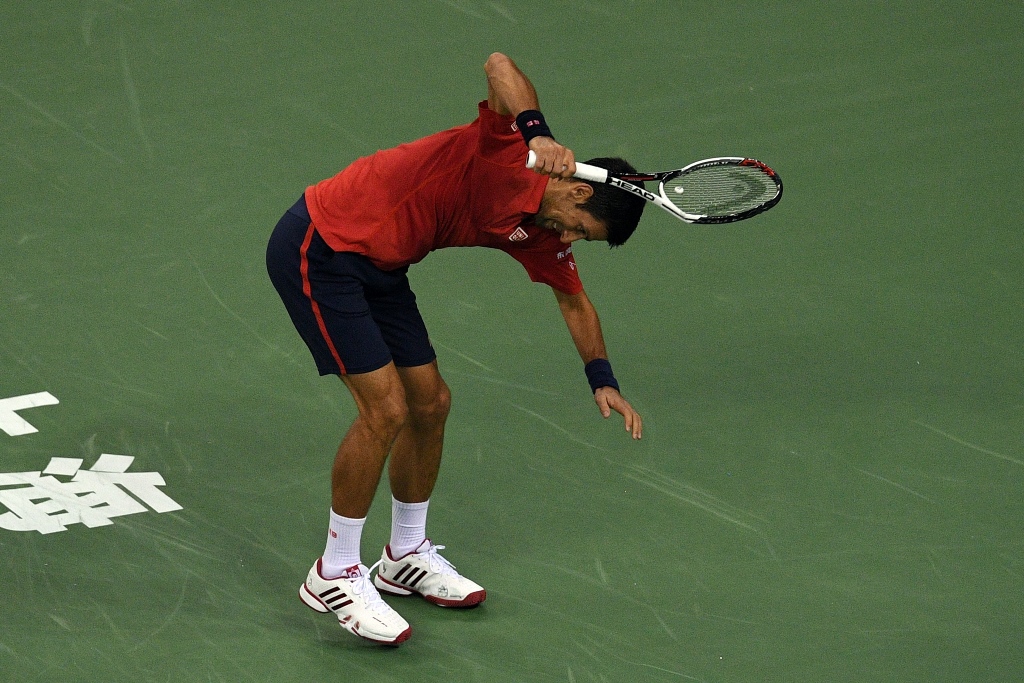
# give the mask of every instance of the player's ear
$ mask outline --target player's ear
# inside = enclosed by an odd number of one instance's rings
[[[584,203],[590,199],[594,192],[593,188],[589,183],[583,182],[575,182],[571,190],[571,194],[576,203]]]

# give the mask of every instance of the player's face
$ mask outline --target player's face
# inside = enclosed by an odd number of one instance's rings
[[[534,219],[535,225],[558,232],[561,242],[567,244],[582,239],[590,241],[607,241],[608,231],[604,223],[585,210],[580,208],[581,198],[572,192],[565,192],[542,202],[540,210]]]

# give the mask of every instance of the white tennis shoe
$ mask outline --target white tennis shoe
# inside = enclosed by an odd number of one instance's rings
[[[350,632],[365,639],[385,644],[398,645],[411,635],[411,628],[407,621],[383,601],[370,579],[372,569],[360,564],[349,568],[343,577],[325,580],[322,575],[322,560],[318,559],[307,575],[306,581],[299,589],[300,599],[310,608],[321,613],[333,612],[337,617],[341,626]]]
[[[486,600],[486,591],[476,583],[460,575],[452,564],[437,552],[444,545],[434,545],[428,538],[414,551],[400,558],[392,558],[389,545],[384,549],[374,581],[377,588],[389,594],[402,595],[419,594],[431,603],[447,607],[473,607]]]

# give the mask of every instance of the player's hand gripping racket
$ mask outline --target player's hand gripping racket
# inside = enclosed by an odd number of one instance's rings
[[[783,188],[781,179],[775,171],[760,161],[739,157],[720,157],[695,162],[681,169],[651,174],[644,173],[628,174],[611,173],[603,168],[577,162],[574,177],[596,183],[605,183],[637,195],[669,212],[674,216],[689,223],[712,224],[733,222],[749,218],[770,209],[781,200]],[[659,194],[655,194],[635,185],[631,181],[659,181]],[[530,150],[526,167],[533,168],[536,161],[536,154]]]

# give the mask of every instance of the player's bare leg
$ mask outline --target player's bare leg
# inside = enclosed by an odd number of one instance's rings
[[[426,365],[398,369],[398,374],[404,387],[408,416],[392,447],[388,470],[392,494],[397,500],[409,503],[428,501],[436,482],[442,455],[445,424],[450,410],[451,398],[450,390],[440,375],[435,361]]]
[[[323,556],[312,566],[298,594],[307,607],[322,613],[334,613],[342,627],[356,635],[376,642],[398,644],[410,637],[411,628],[406,620],[382,600],[371,579],[372,567],[368,568],[360,560],[360,542],[363,525],[379,481],[387,455],[408,416],[404,388],[393,363],[373,372],[342,377],[357,404],[358,414],[339,447],[332,470],[332,511],[327,544]]]
[[[389,471],[392,494],[392,542],[384,549],[374,584],[380,591],[400,595],[419,594],[432,603],[449,607],[472,607],[486,600],[486,591],[478,584],[458,573],[453,565],[437,552],[445,546],[435,544],[425,537],[427,505],[437,477],[441,459],[445,424],[450,408],[450,391],[438,372],[436,361],[427,365],[398,370],[405,389],[408,417],[392,448]]]
[[[371,372],[341,376],[356,402],[358,414],[339,446],[332,470],[332,509],[340,515],[353,518],[365,518],[370,508],[387,456],[409,415],[403,383],[393,363]]]

